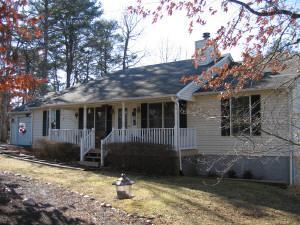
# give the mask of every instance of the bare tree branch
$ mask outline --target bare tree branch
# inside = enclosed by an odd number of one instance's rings
[[[258,16],[266,16],[281,15],[285,15],[289,16],[294,19],[296,19],[300,18],[300,14],[292,11],[283,9],[279,9],[275,7],[270,11],[257,11],[250,7],[250,5],[246,3],[242,2],[238,0],[228,0],[228,2],[231,2],[242,6],[252,13]]]

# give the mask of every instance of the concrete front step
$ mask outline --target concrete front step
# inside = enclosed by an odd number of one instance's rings
[[[99,153],[88,153],[84,156],[93,157],[99,157],[102,155]]]
[[[84,161],[80,161],[79,164],[83,166],[90,167],[99,167],[99,165],[100,167],[99,162]]]
[[[87,153],[93,153],[100,154],[101,150],[99,149],[92,149]]]
[[[84,159],[85,161],[94,162],[100,162],[101,158],[98,156],[85,156]]]

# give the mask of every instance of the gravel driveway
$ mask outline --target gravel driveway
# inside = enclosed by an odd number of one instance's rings
[[[47,225],[74,224],[103,224],[107,225],[112,224],[152,224],[154,223],[151,218],[144,218],[137,215],[132,215],[120,210],[111,207],[111,205],[98,201],[90,196],[85,195],[75,192],[66,189],[50,183],[45,183],[39,180],[24,176],[20,174],[15,174],[5,171],[0,172],[0,224],[18,224],[27,225],[43,224]]]

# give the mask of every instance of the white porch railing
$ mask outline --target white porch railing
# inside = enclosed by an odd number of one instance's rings
[[[196,128],[180,128],[179,131],[179,149],[193,149],[197,147],[197,135]]]
[[[95,148],[95,130],[93,129],[91,130],[85,130],[85,134],[81,140],[80,147],[80,161],[82,161],[84,160],[84,156],[86,155],[88,151],[94,148]]]
[[[111,140],[116,143],[123,142],[138,142],[156,144],[163,144],[173,146],[174,144],[174,129],[172,128],[141,128],[139,129],[117,129],[113,130]]]
[[[80,142],[84,134],[84,130],[82,129],[50,129],[50,135],[49,133],[50,140],[56,141],[58,142],[62,142],[76,144],[80,145]],[[90,130],[85,130],[88,131]]]
[[[107,153],[106,149],[106,145],[111,143],[134,142],[169,145],[173,150],[178,144],[178,149],[192,149],[197,147],[197,137],[196,128],[182,128],[178,129],[178,139],[175,138],[175,128],[143,128],[141,129],[116,129],[111,132],[108,136],[101,141],[101,165],[104,166],[104,159]],[[179,143],[175,143],[177,139]]]
[[[81,162],[83,160],[85,155],[90,149],[95,148],[95,130],[93,129],[50,129],[49,134],[49,139],[54,141],[68,143],[80,145],[80,158]]]
[[[106,149],[106,145],[110,143],[113,143],[114,130],[112,132],[103,139],[101,141],[101,166],[104,166],[104,158],[106,157],[107,153]]]

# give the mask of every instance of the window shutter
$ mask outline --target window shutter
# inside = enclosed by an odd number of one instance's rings
[[[222,99],[221,102],[221,135],[224,136],[230,136],[230,103],[229,99]]]
[[[55,119],[56,125],[56,129],[60,129],[60,110],[56,110],[56,121]]]
[[[43,122],[42,129],[43,127],[42,132],[43,136],[47,136],[47,111],[43,111]]]
[[[251,98],[251,121],[252,131],[252,135],[256,136],[260,136],[261,134],[261,104],[260,95],[252,95]]]
[[[84,109],[83,108],[79,108],[78,124],[78,128],[81,129],[83,129],[83,114],[84,110],[83,112]]]
[[[141,128],[146,128],[148,127],[147,120],[147,112],[148,114],[147,109],[147,103],[143,103],[142,105],[141,103]]]
[[[187,128],[187,105],[186,101],[181,101],[183,100],[179,101],[179,105],[180,117],[180,128]]]

